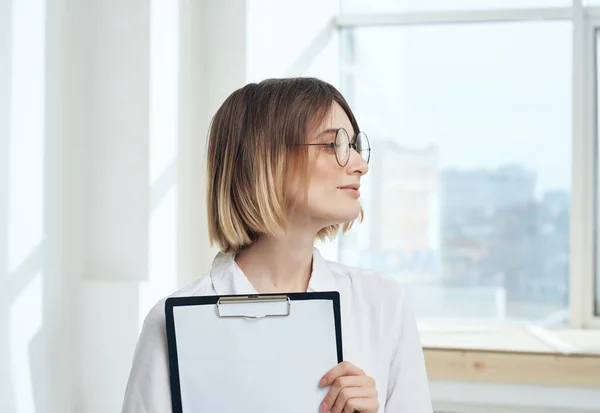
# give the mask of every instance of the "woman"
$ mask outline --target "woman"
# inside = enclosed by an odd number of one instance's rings
[[[432,411],[422,350],[414,317],[401,287],[391,280],[375,273],[324,260],[313,246],[315,239],[331,238],[341,229],[347,231],[355,219],[362,218],[359,189],[361,177],[367,173],[370,147],[345,99],[333,86],[313,78],[272,79],[246,86],[231,94],[214,116],[209,136],[207,199],[210,240],[220,248],[209,274],[192,285],[177,292],[174,296],[245,294],[284,292],[339,291],[341,298],[343,353],[347,361],[335,366],[321,379],[319,386],[331,386],[320,408],[321,412],[402,413],[428,413]],[[124,403],[123,413],[165,413],[171,411],[163,299],[152,309],[145,321],[135,354]]]

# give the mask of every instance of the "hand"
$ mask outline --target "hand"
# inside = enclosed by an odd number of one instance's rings
[[[326,373],[319,383],[321,387],[333,385],[321,405],[321,412],[344,413],[377,413],[379,409],[378,395],[375,380],[365,374],[365,372],[348,362],[344,361]]]

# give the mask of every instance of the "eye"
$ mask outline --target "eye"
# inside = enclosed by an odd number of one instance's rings
[[[331,143],[323,145],[323,148],[329,152],[335,152],[335,142],[331,142]]]

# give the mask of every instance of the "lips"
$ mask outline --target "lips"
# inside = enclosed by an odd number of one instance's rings
[[[359,192],[360,185],[358,184],[350,184],[348,185],[344,185],[337,188],[348,194],[352,197],[358,199],[360,196],[360,190]]]
[[[357,190],[357,192],[360,188],[360,184],[351,184],[347,185],[338,187],[340,189],[350,189]]]

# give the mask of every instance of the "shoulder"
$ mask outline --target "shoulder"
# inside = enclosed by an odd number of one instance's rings
[[[194,295],[209,295],[212,285],[210,277],[206,276],[193,283],[161,299],[154,305],[145,318],[142,329],[135,348],[133,361],[123,403],[123,412],[136,412],[140,413],[163,412],[171,411],[169,387],[169,373],[167,348],[165,302],[170,297]]]
[[[379,326],[387,331],[386,335],[391,334],[396,338],[405,335],[412,336],[417,333],[415,316],[411,300],[401,282],[384,273],[370,270],[347,266],[333,261],[326,261],[333,273],[346,311],[353,315],[355,320],[362,320],[372,328]]]
[[[146,317],[144,324],[144,329],[153,329],[157,328],[164,330],[166,314],[165,313],[165,304],[167,299],[176,297],[195,296],[202,296],[215,294],[210,276],[207,274],[196,281],[162,298],[151,308]]]
[[[400,282],[384,273],[345,265],[334,261],[326,261],[342,291],[352,294],[353,298],[361,297],[369,301],[383,303],[387,306],[395,307],[399,304],[402,304],[405,299],[405,289]]]

